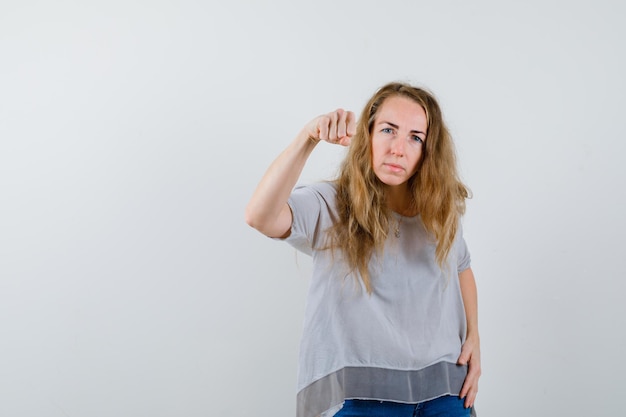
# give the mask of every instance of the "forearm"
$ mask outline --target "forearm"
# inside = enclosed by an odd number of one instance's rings
[[[478,390],[478,381],[481,375],[480,342],[478,330],[478,319],[477,290],[474,276],[472,270],[469,268],[459,274],[460,286],[466,314],[467,328],[466,340],[462,347],[461,354],[458,361],[459,364],[468,366],[468,372],[459,396],[463,398],[465,407],[473,407]]]
[[[341,109],[318,117],[307,124],[294,140],[278,157],[271,165],[261,180],[246,209],[246,222],[251,226],[270,237],[280,237],[287,236],[291,226],[292,214],[287,204],[290,194],[298,179],[309,156],[317,144],[321,140],[346,146],[350,143],[350,139],[355,131],[354,113]]]
[[[477,342],[479,337],[478,326],[478,312],[477,289],[474,275],[470,267],[460,273],[459,276],[461,291],[463,301],[466,315],[467,327],[467,337],[475,338]]]
[[[246,222],[251,226],[270,237],[279,237],[289,230],[291,220],[291,216],[286,205],[289,196],[298,179],[307,160],[318,141],[309,137],[308,133],[304,129],[279,156],[274,160],[260,181],[246,208]]]

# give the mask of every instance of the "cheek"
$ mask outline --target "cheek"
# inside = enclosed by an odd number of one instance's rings
[[[422,150],[417,150],[414,156],[413,169],[413,173],[416,171],[422,161],[422,159],[423,155]]]
[[[376,142],[373,142],[371,148],[371,153],[372,161],[377,161],[381,159],[384,155],[384,150],[381,146],[376,144]]]

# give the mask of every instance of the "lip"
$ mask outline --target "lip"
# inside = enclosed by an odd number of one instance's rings
[[[391,163],[386,163],[383,165],[387,167],[387,168],[393,172],[399,172],[404,171],[404,168],[400,165],[395,164]]]

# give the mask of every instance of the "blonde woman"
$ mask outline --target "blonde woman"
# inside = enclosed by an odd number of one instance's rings
[[[357,122],[354,113],[340,109],[312,119],[271,165],[261,180],[246,209],[246,222],[267,236],[283,240],[313,257],[313,273],[308,296],[300,355],[297,402],[297,417],[333,416],[342,417],[399,416],[468,416],[473,410],[481,371],[477,314],[476,286],[460,224],[469,192],[458,177],[453,143],[444,123],[440,108],[433,95],[426,90],[402,83],[391,83],[380,88],[368,102]],[[310,154],[321,141],[350,147],[336,181],[294,187]]]

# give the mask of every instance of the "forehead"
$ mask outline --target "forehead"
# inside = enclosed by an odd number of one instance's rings
[[[416,101],[408,97],[396,95],[389,97],[383,101],[379,109],[375,118],[376,123],[390,122],[399,126],[407,128],[411,130],[419,130],[425,132],[427,127],[427,117],[424,108]]]

